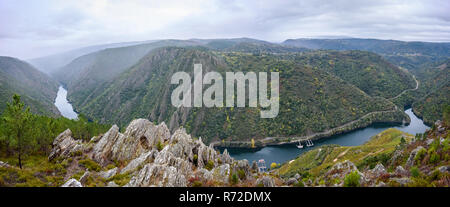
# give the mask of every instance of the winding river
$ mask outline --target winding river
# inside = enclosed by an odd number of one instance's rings
[[[76,119],[78,116],[78,114],[74,111],[72,106],[68,100],[67,99],[67,90],[60,86],[57,93],[57,96],[54,103],[58,110],[60,111],[61,115],[67,118],[72,119]]]
[[[404,112],[409,115],[411,122],[409,125],[403,126],[396,126],[379,124],[375,124],[365,128],[346,133],[325,138],[315,141],[313,147],[308,147],[304,146],[304,149],[299,149],[293,144],[274,146],[270,146],[254,150],[248,149],[229,148],[228,150],[231,156],[237,159],[247,159],[250,163],[254,160],[264,159],[268,163],[276,162],[277,163],[282,163],[293,159],[307,151],[326,144],[337,144],[343,146],[355,146],[363,144],[373,136],[389,128],[395,128],[411,134],[422,133],[426,131],[429,127],[424,124],[422,120],[415,116],[411,109],[408,109]],[[75,119],[79,116],[73,109],[72,105],[67,101],[67,90],[60,86],[57,95],[55,102],[55,105],[64,117],[71,119]]]
[[[395,128],[414,135],[417,133],[424,133],[429,127],[424,124],[422,120],[415,116],[411,109],[408,109],[404,112],[409,115],[411,122],[409,125],[396,126],[383,124],[374,124],[365,128],[342,134],[320,139],[314,142],[314,147],[306,147],[304,142],[304,149],[299,149],[293,144],[277,146],[270,146],[255,150],[232,148],[227,149],[232,157],[236,159],[246,159],[250,162],[256,160],[263,159],[269,164],[273,162],[282,163],[293,159],[305,152],[320,146],[328,144],[337,144],[343,146],[355,146],[363,144],[373,136],[389,128]]]

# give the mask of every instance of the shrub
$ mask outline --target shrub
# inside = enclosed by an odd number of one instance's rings
[[[345,176],[344,183],[344,187],[359,187],[360,185],[360,181],[359,183],[360,177],[360,176],[357,171],[353,171]]]
[[[97,163],[90,159],[83,159],[85,160],[81,160],[80,159],[79,164],[83,166],[89,170],[91,171],[95,171],[97,172],[101,170],[101,166]]]
[[[427,152],[427,150],[423,148],[424,149],[419,150],[414,158],[414,159],[416,162],[420,162],[424,157]]]
[[[158,142],[156,146],[158,151],[161,151],[164,147],[163,143],[160,142],[162,141],[158,141]]]
[[[420,176],[420,172],[418,168],[416,167],[412,167],[410,170],[411,175],[412,177],[416,177],[416,178]]]
[[[436,164],[440,159],[439,155],[435,152],[433,152],[430,157],[429,162],[429,163],[434,164]]]
[[[245,171],[241,169],[242,170],[238,170],[237,172],[239,177],[239,179],[244,180],[246,176],[245,175]]]
[[[197,180],[192,183],[192,187],[202,187],[203,185],[203,183],[201,181]]]
[[[211,160],[209,160],[206,165],[205,168],[210,171],[214,168],[214,162]]]
[[[238,176],[236,174],[232,174],[231,179],[231,184],[234,185],[238,183]]]
[[[275,169],[278,165],[274,162],[272,163],[271,163],[270,167],[271,169]]]
[[[304,187],[304,183],[301,181],[299,181],[293,184],[295,185],[292,186],[297,187]]]
[[[198,163],[198,156],[196,153],[193,158],[193,161],[196,166]]]

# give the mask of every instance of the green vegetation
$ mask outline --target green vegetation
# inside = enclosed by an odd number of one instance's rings
[[[203,138],[206,143],[213,141],[225,140],[225,144],[229,141],[246,141],[255,140],[255,145],[262,144],[258,141],[263,137],[292,136],[299,136],[328,130],[356,120],[369,113],[384,111],[384,113],[372,114],[364,119],[349,126],[346,130],[362,127],[374,122],[400,122],[407,117],[400,111],[394,111],[395,105],[385,99],[372,97],[363,92],[352,84],[322,69],[308,65],[297,63],[294,59],[299,54],[254,54],[235,52],[216,52],[203,48],[186,48],[166,47],[153,50],[136,64],[112,80],[102,86],[101,93],[94,93],[82,99],[73,96],[75,108],[84,113],[90,118],[99,119],[106,123],[117,123],[122,127],[133,119],[145,117],[156,123],[169,123],[170,130],[179,126],[184,126],[188,132],[194,136]],[[203,64],[204,72],[213,69],[222,74],[228,71],[259,72],[280,72],[280,113],[275,119],[260,119],[261,107],[251,108],[185,108],[177,109],[170,104],[170,94],[177,87],[168,81],[173,73],[180,71],[193,73],[193,62],[199,62]],[[403,88],[409,88],[408,81],[404,82],[399,81]],[[350,61],[357,61],[350,55],[342,55]],[[375,67],[391,71],[392,67],[386,69],[382,66]],[[371,65],[366,63],[361,63],[357,65]],[[302,87],[298,87],[298,83],[302,83]]]
[[[58,86],[57,82],[53,81],[46,75],[42,73],[27,63],[17,59],[9,57],[0,56],[0,113],[4,111],[6,107],[6,102],[11,100],[11,97],[15,94],[20,94],[20,95],[26,106],[30,107],[30,112],[38,114],[56,117],[59,113],[57,109],[53,104],[57,94]]]
[[[60,133],[69,128],[72,132],[75,139],[89,140],[94,136],[105,132],[111,127],[108,125],[103,125],[96,122],[89,122],[82,114],[78,120],[72,120],[62,117],[58,118],[54,118],[30,113],[18,95],[14,95],[13,101],[9,103],[7,108],[0,118],[0,157],[10,157],[16,155],[18,160],[24,159],[28,156],[35,155],[47,155],[50,151],[52,142]],[[16,164],[20,167],[22,163],[19,160]]]
[[[306,173],[312,177],[316,177],[326,172],[334,165],[339,162],[342,162],[348,160],[352,162],[361,170],[373,168],[376,164],[380,163],[386,165],[393,152],[395,151],[401,142],[401,139],[411,140],[413,136],[402,132],[396,129],[388,129],[373,137],[363,145],[350,147],[343,147],[336,145],[322,146],[318,149],[311,150],[303,154],[291,163],[287,163],[281,166],[279,170],[281,176],[286,177],[291,177],[298,173],[302,175]]]
[[[359,183],[360,177],[360,176],[357,171],[353,171],[345,176],[344,183],[344,187],[359,187],[360,185],[360,181]]]

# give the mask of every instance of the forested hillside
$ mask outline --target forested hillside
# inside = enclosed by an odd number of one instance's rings
[[[32,112],[46,115],[55,116],[60,113],[53,104],[58,90],[58,84],[46,75],[33,67],[29,64],[16,58],[0,56],[0,114],[5,109],[7,100],[8,102],[14,93],[20,94],[26,105],[31,107]]]
[[[321,131],[338,126],[357,119],[368,113],[376,111],[393,111],[389,117],[380,117],[371,121],[402,122],[406,118],[400,110],[395,111],[394,105],[384,99],[373,98],[353,85],[330,73],[307,65],[302,65],[278,55],[264,54],[254,54],[234,52],[216,52],[203,48],[176,48],[171,47],[154,50],[129,69],[116,78],[101,85],[106,90],[93,94],[82,103],[74,100],[75,108],[93,118],[97,118],[103,122],[125,124],[137,117],[147,118],[158,123],[165,121],[173,129],[179,126],[184,126],[188,131],[196,136],[201,136],[208,141],[225,139],[230,140],[244,140],[254,138],[263,138],[269,136],[280,136],[303,135]],[[245,72],[272,71],[280,72],[280,113],[276,119],[259,119],[260,108],[193,108],[181,108],[177,110],[170,103],[170,95],[175,86],[170,84],[170,78],[173,73],[179,71],[185,71],[192,74],[194,63],[202,63],[204,72],[214,70],[223,73],[227,71],[241,71]]]

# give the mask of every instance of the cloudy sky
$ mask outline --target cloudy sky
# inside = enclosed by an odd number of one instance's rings
[[[115,0],[63,0],[0,0],[0,55],[12,56],[26,59],[43,56],[76,48],[95,44],[173,38],[179,39],[202,38],[222,38],[247,37],[279,42],[289,38],[322,37],[352,37],[390,39],[417,41],[450,42],[450,0],[425,0],[421,1],[409,0],[400,1],[386,0],[363,1],[359,0],[331,0],[327,1],[317,0],[284,0],[280,1],[268,0],[207,0],[181,1],[167,0],[159,1],[129,0],[125,1]]]

